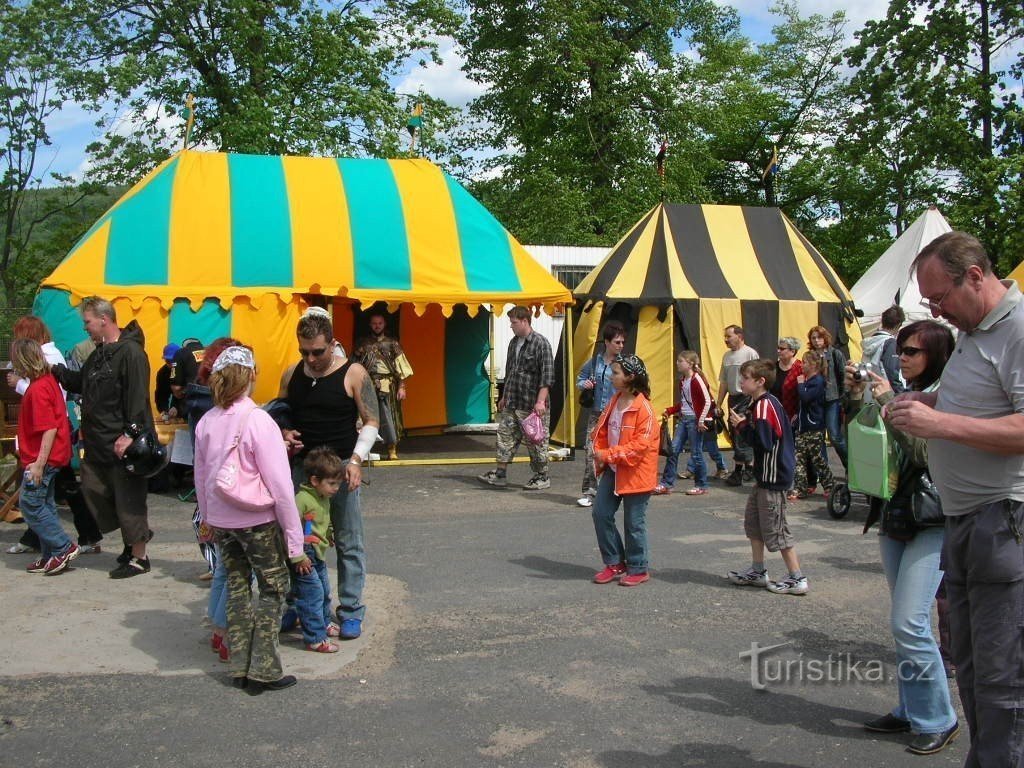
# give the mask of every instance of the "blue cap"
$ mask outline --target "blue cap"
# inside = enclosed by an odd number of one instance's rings
[[[180,350],[180,345],[173,343],[169,343],[164,347],[163,351],[162,356],[165,361],[171,361],[176,353]]]

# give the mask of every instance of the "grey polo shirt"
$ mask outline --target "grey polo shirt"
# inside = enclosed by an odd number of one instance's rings
[[[736,397],[742,393],[740,386],[741,375],[740,369],[745,362],[759,359],[758,352],[751,347],[745,345],[738,350],[727,350],[723,357],[719,378],[719,382],[725,384],[729,395]]]
[[[972,332],[959,332],[954,352],[941,375],[936,408],[940,411],[984,419],[992,419],[1024,411],[1024,304],[1021,292],[1014,281],[1003,280],[1009,291]],[[964,515],[986,504],[1004,499],[1024,502],[1024,455],[1000,455],[946,440],[928,439],[929,469],[942,499],[944,513],[949,516]]]

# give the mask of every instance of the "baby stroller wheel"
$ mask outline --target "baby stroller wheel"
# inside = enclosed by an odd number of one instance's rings
[[[835,519],[843,519],[848,513],[851,506],[851,493],[847,484],[842,482],[836,482],[833,486],[827,498],[827,510],[831,517]]]

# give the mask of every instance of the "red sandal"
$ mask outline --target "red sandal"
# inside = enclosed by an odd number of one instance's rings
[[[339,647],[327,640],[324,640],[317,643],[306,645],[306,650],[319,653],[335,653],[339,651]]]

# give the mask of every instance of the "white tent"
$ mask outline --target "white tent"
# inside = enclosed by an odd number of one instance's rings
[[[911,273],[910,267],[917,254],[934,239],[952,229],[939,211],[933,206],[928,209],[888,248],[850,290],[856,307],[865,313],[859,322],[865,336],[879,327],[881,312],[897,303],[903,308],[909,321],[931,318],[931,313],[920,304],[921,296],[915,273]]]

